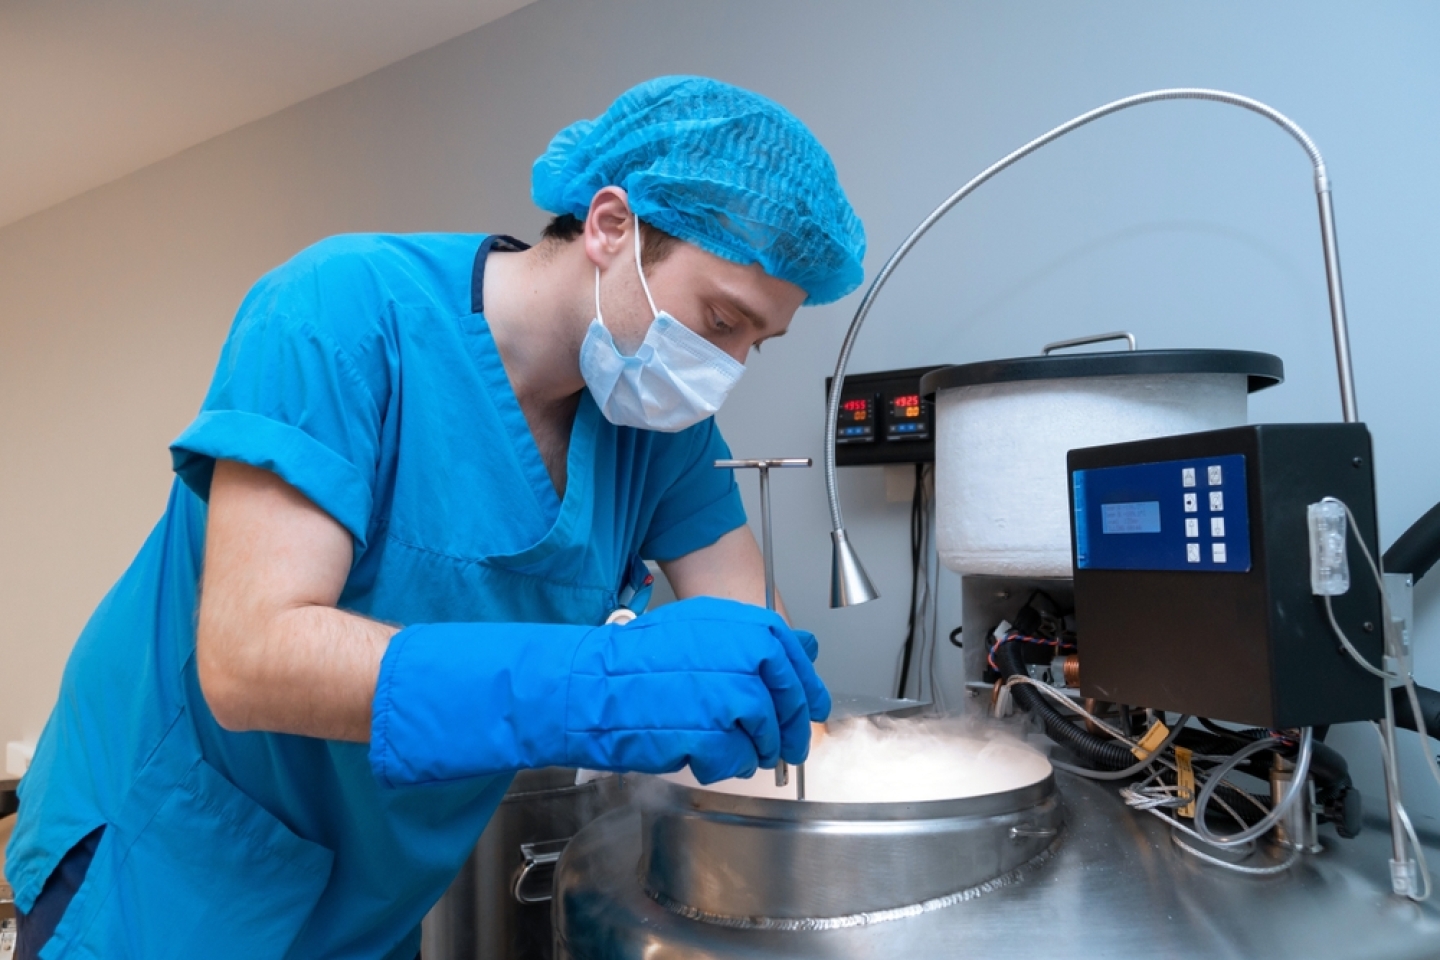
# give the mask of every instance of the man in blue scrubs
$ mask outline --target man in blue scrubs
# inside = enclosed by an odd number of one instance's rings
[[[767,99],[703,78],[660,78],[625,93],[603,116],[562,130],[534,166],[533,196],[557,217],[533,249],[502,235],[343,236],[320,242],[261,279],[242,303],[200,414],[172,447],[177,477],[165,515],[79,638],[28,776],[7,864],[22,916],[21,957],[415,958],[421,918],[460,868],[517,769],[551,765],[657,772],[688,766],[704,781],[804,759],[811,721],[826,717],[830,698],[814,670],[815,639],[762,608],[762,567],[731,476],[711,464],[730,455],[711,418],[761,342],[784,333],[798,306],[840,298],[860,283],[865,238],[825,152],[798,120]],[[681,601],[625,624],[615,611],[645,588],[644,559],[659,560]]]

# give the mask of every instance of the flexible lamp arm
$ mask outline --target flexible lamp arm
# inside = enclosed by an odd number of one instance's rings
[[[847,539],[839,500],[836,464],[836,432],[844,376],[856,338],[881,289],[907,254],[946,213],[996,174],[1047,144],[1102,117],[1142,104],[1170,100],[1207,100],[1241,107],[1271,120],[1291,135],[1307,153],[1313,166],[1343,415],[1345,422],[1356,422],[1358,417],[1329,180],[1321,154],[1311,138],[1293,121],[1264,103],[1229,92],[1199,88],[1180,88],[1151,91],[1116,100],[1076,117],[1033,140],[991,165],[947,198],[918,225],[885,263],[865,294],[848,329],[839,354],[827,404],[825,450],[825,477],[835,552],[832,567],[831,607],[848,606],[878,597]]]

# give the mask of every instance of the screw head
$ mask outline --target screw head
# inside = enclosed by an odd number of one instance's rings
[[[1368,633],[1374,632],[1375,626],[1373,622],[1369,621],[1365,621],[1362,626],[1363,630]]]
[[[1353,467],[1358,469],[1362,467],[1364,463],[1363,457],[1358,456],[1353,457],[1351,462]]]

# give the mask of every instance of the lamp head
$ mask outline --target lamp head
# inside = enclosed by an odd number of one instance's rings
[[[867,575],[859,558],[849,541],[845,530],[841,528],[832,531],[833,550],[832,554],[831,607],[836,608],[858,605],[878,598],[879,594]]]

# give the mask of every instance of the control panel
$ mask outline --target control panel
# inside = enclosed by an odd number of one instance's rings
[[[1221,456],[1076,470],[1072,475],[1076,564],[1079,569],[1221,571],[1245,572],[1251,567],[1248,495],[1246,487],[1246,459],[1242,453]]]
[[[875,400],[874,396],[860,396],[842,400],[837,429],[837,444],[869,443],[875,440],[875,425],[876,421]]]
[[[1355,538],[1379,555],[1370,434],[1361,423],[1257,425],[1072,450],[1068,453],[1075,606],[1083,696],[1273,729],[1375,719],[1384,711],[1384,684],[1346,656],[1333,631],[1323,599],[1312,590],[1308,507],[1330,496],[1346,503],[1356,517],[1347,549],[1352,570],[1364,567]],[[1331,597],[1335,620],[1367,660],[1379,664],[1383,621],[1379,588],[1372,578],[1356,576],[1345,592]]]
[[[920,397],[918,393],[904,393],[888,397],[886,435],[888,440],[901,442],[925,440],[931,439],[931,423],[933,412],[928,416]]]
[[[844,466],[934,462],[934,407],[932,401],[920,395],[919,379],[937,366],[847,375],[844,382],[836,434],[836,463]],[[833,378],[826,378],[826,397],[828,401]]]

